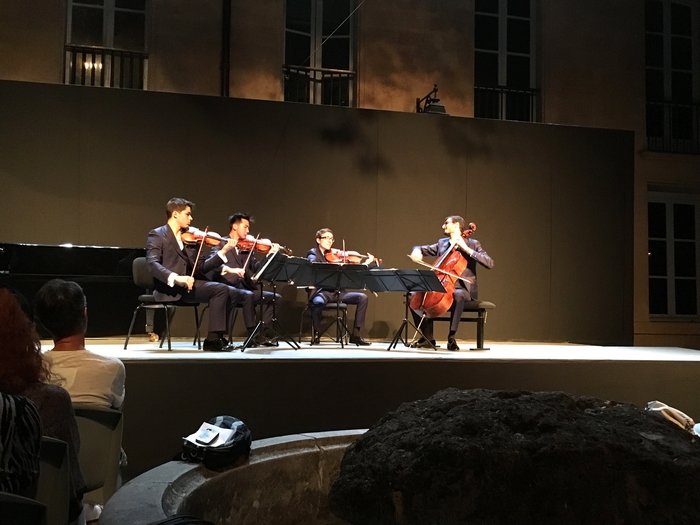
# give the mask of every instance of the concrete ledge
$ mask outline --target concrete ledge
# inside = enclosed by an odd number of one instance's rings
[[[234,522],[256,523],[271,525],[297,521],[311,525],[315,523],[343,523],[328,512],[327,497],[330,486],[337,474],[346,447],[357,439],[366,430],[350,430],[290,435],[254,441],[248,461],[219,472],[208,470],[200,464],[172,461],[150,470],[126,484],[109,500],[100,519],[100,525],[144,525],[177,514],[192,514],[215,523]]]

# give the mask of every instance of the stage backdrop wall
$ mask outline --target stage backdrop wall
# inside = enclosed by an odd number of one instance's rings
[[[441,225],[446,215],[459,214],[478,225],[475,236],[496,262],[493,270],[479,272],[481,297],[498,305],[488,318],[486,335],[489,340],[566,341],[611,344],[632,343],[632,194],[634,139],[633,132],[237,99],[7,81],[0,81],[0,242],[143,247],[148,230],[165,222],[164,205],[170,197],[181,196],[196,202],[194,225],[226,234],[228,214],[241,210],[254,214],[253,230],[305,256],[319,227],[332,227],[339,247],[344,239],[348,249],[370,252],[383,259],[385,267],[413,268],[406,256],[414,245],[432,243],[442,236]],[[391,337],[403,318],[403,297],[395,293],[371,298],[367,324],[369,337]],[[287,285],[280,319],[291,330],[296,330],[306,294]],[[190,315],[179,315],[179,335],[191,335]],[[472,325],[462,328],[457,337],[473,338]]]

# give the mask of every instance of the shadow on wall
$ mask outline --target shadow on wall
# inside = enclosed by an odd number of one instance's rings
[[[408,112],[413,110],[416,98],[424,95],[435,82],[445,89],[445,101],[455,100],[454,106],[462,106],[454,113],[466,115],[473,96],[471,75],[473,56],[470,52],[469,32],[465,30],[472,19],[473,2],[427,2],[419,0],[402,0],[398,2],[377,2],[363,6],[367,20],[373,20],[361,28],[362,101],[363,107],[382,108]]]
[[[496,126],[503,126],[501,121],[482,121],[479,126],[469,125],[471,119],[455,117],[447,118],[437,115],[425,115],[426,118],[438,118],[437,123],[442,139],[446,154],[455,159],[462,158],[466,160],[473,159],[491,159],[493,152],[494,136],[497,135]],[[475,133],[478,128],[479,134]]]
[[[318,137],[326,145],[332,148],[357,150],[354,166],[361,176],[372,178],[379,174],[393,178],[397,177],[396,171],[386,156],[376,149],[378,142],[375,132],[370,132],[371,127],[362,125],[360,121],[364,120],[367,124],[374,124],[379,115],[368,110],[359,110],[344,118],[336,125],[323,126],[317,130]],[[419,118],[435,119],[435,126],[441,135],[441,143],[445,149],[445,154],[454,159],[483,158],[488,159],[494,154],[491,146],[496,130],[497,122],[484,122],[478,127],[480,134],[476,135],[474,126],[470,126],[467,119],[456,117],[449,118],[436,115],[426,115]],[[432,151],[431,155],[440,154]]]
[[[345,118],[338,125],[322,127],[318,131],[318,136],[323,143],[333,148],[344,149],[354,148],[357,152],[354,162],[354,166],[361,176],[373,179],[379,172],[391,177],[395,176],[395,171],[385,156],[375,149],[377,144],[376,129],[377,116],[367,111],[360,110],[353,113],[354,118]],[[369,124],[374,124],[374,135],[368,132]],[[360,125],[360,120],[365,121],[365,126]]]

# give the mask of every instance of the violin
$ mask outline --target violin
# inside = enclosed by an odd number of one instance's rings
[[[411,298],[409,307],[415,311],[423,311],[427,318],[433,318],[442,315],[449,310],[453,302],[453,296],[457,280],[465,280],[460,276],[467,266],[468,260],[453,246],[450,250],[446,251],[432,268],[436,274],[444,288],[446,292],[417,292]],[[462,234],[463,239],[469,236],[477,229],[475,223],[469,223],[468,227]]]
[[[257,239],[249,234],[245,239],[238,239],[237,246],[241,252],[247,252],[253,250],[257,251],[263,254],[269,253],[274,243],[273,243],[268,239]],[[280,245],[280,250],[287,255],[292,255],[292,250]]]
[[[184,244],[189,245],[201,244],[202,243],[211,246],[217,246],[222,242],[226,242],[228,241],[215,232],[207,231],[209,230],[202,231],[191,226],[187,231],[181,233],[181,239]]]
[[[363,255],[356,251],[351,251],[335,249],[332,248],[324,254],[326,261],[332,263],[363,264],[363,260],[369,258],[369,255]],[[374,258],[378,265],[382,263],[382,259]]]
[[[202,250],[205,244],[209,246],[216,246],[223,242],[227,242],[220,235],[214,232],[210,232],[207,225],[204,231],[199,230],[193,227],[189,227],[187,231],[181,232],[181,241],[186,245],[199,245],[197,253],[197,257],[193,266],[191,276],[189,277],[194,278],[196,268],[201,256]],[[192,285],[187,285],[190,290]]]

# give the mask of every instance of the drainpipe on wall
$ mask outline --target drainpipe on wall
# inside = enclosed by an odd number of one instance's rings
[[[230,56],[231,34],[231,0],[223,0],[222,19],[222,37],[221,60],[221,78],[220,95],[223,97],[229,97]]]

